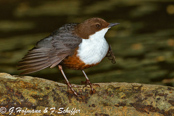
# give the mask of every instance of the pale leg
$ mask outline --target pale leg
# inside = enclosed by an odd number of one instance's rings
[[[85,83],[84,81],[85,85],[85,86],[90,85],[91,90],[94,94],[94,90],[91,83],[84,70],[82,70],[82,72],[84,75],[86,79]]]
[[[58,65],[58,67],[66,81],[67,84],[71,91],[77,96],[78,96],[77,92],[72,88],[72,86],[68,80],[65,74],[61,65]]]

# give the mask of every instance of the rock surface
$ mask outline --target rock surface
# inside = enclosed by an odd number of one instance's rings
[[[77,97],[73,95],[74,94],[67,90],[66,84],[58,83],[53,81],[35,77],[27,76],[22,76],[12,75],[5,73],[0,73],[0,114],[27,115],[59,115],[63,113],[65,115],[72,115],[89,116],[93,115],[100,116],[143,116],[170,116],[174,115],[174,87],[165,86],[157,85],[152,85],[133,83],[99,83],[98,82],[99,86],[94,85],[95,93],[91,95],[90,92],[90,88],[79,85],[74,89],[79,93],[81,97]]]

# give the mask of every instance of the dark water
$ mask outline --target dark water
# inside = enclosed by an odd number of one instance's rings
[[[17,63],[27,52],[30,49],[34,46],[37,41],[45,37],[54,30],[66,23],[75,22],[81,22],[88,18],[95,17],[100,17],[109,22],[118,22],[121,24],[109,30],[106,35],[107,41],[111,44],[117,60],[117,63],[113,65],[110,61],[106,59],[98,65],[86,70],[91,82],[113,82],[117,81],[126,82],[134,82],[145,83],[162,84],[174,86],[174,1],[164,1],[153,2],[144,0],[140,1],[114,0],[80,0],[67,0],[65,1],[61,0],[57,1],[53,0],[44,0],[40,1],[32,0],[28,1],[24,0],[17,0],[9,1],[0,0],[0,72],[4,72],[12,74],[20,74],[16,67]],[[62,82],[64,80],[57,68],[52,69],[46,69],[36,73],[31,74],[32,76],[36,76]],[[66,74],[72,83],[79,83],[85,79],[80,71],[76,71],[65,69]]]

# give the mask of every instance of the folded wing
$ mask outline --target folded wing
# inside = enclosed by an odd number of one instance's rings
[[[75,28],[69,28],[73,26],[73,27],[77,25],[75,24],[66,24],[66,25],[62,27],[58,30],[48,37],[39,41],[33,49],[29,51],[19,63],[18,67],[20,68],[18,69],[24,71],[20,74],[27,74],[39,71],[45,68],[50,67],[50,68],[54,67],[60,63],[63,59],[70,55],[74,53],[74,51],[78,46],[82,40],[83,39],[79,38],[73,34],[73,30],[71,30]]]

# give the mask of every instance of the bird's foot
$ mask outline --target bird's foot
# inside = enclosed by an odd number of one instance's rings
[[[79,97],[79,94],[71,87],[79,87],[75,85],[71,85],[70,83],[66,83],[68,87],[68,91],[70,89],[72,93],[73,91],[73,94],[77,97]]]
[[[83,87],[87,87],[87,85],[89,85],[91,89],[90,94],[92,94],[96,93],[96,91],[93,87],[93,85],[95,85],[101,87],[97,84],[93,84],[88,80],[86,78],[86,81],[82,81],[81,83],[86,85]]]

